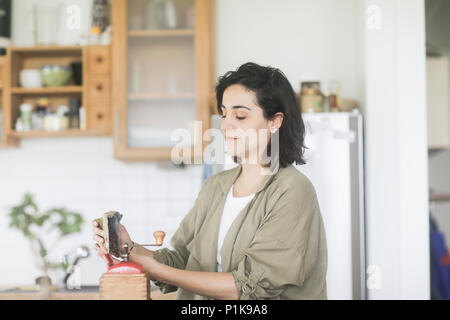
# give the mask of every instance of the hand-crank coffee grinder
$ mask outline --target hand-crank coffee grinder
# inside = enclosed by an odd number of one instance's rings
[[[103,235],[105,242],[105,247],[109,253],[106,256],[110,263],[106,273],[102,274],[100,281],[100,286],[99,291],[100,295],[100,299],[107,300],[150,300],[150,279],[147,273],[143,272],[141,265],[129,261],[129,244],[126,243],[122,245],[123,250],[120,250],[119,226],[122,216],[119,212],[111,211],[104,214],[103,217],[96,220],[103,230]],[[156,244],[145,244],[140,246],[162,246],[165,235],[165,231],[155,231],[153,234],[156,240]],[[122,262],[114,265],[111,257]]]

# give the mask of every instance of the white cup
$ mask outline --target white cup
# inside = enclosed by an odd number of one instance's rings
[[[24,88],[32,89],[37,88],[41,88],[42,86],[42,79],[41,74],[39,69],[26,69],[21,71],[20,72],[20,85]]]

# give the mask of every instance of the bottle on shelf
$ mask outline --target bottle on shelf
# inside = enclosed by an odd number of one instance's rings
[[[82,105],[79,110],[79,114],[80,128],[82,130],[86,130],[86,114],[85,109]]]
[[[333,112],[338,112],[339,110],[339,97],[341,86],[339,81],[335,80],[334,80],[330,82],[330,90],[329,103],[330,111]]]
[[[60,105],[62,106],[59,106],[56,113],[57,117],[58,125],[58,130],[65,130],[69,128],[69,116],[68,118],[69,112],[69,107],[64,105]]]
[[[22,123],[22,127],[23,131],[30,131],[32,127],[32,105],[28,103],[22,103],[20,106],[20,118]]]
[[[80,127],[80,113],[79,111],[81,106],[81,102],[80,99],[76,98],[71,98],[69,104],[69,127],[73,129],[79,129]]]

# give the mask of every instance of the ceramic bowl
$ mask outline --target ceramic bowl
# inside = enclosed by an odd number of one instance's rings
[[[44,65],[40,70],[43,82],[45,86],[50,87],[55,87],[64,86],[69,84],[72,74],[71,68],[69,67],[57,65]]]
[[[42,87],[42,79],[41,74],[39,69],[25,69],[21,71],[20,72],[20,77],[19,75],[20,85],[24,88],[33,89]]]

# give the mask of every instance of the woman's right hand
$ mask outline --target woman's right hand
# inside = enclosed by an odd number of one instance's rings
[[[97,221],[93,220],[92,222],[93,228],[93,234],[94,232],[93,238],[96,243],[94,244],[94,248],[97,252],[97,255],[101,257],[105,260],[108,265],[116,264],[120,262],[119,260],[113,258],[108,254],[105,246],[105,242],[103,236],[103,231],[100,227]],[[121,247],[125,242],[130,246],[132,245],[132,241],[127,231],[121,223],[119,226],[119,236]]]

